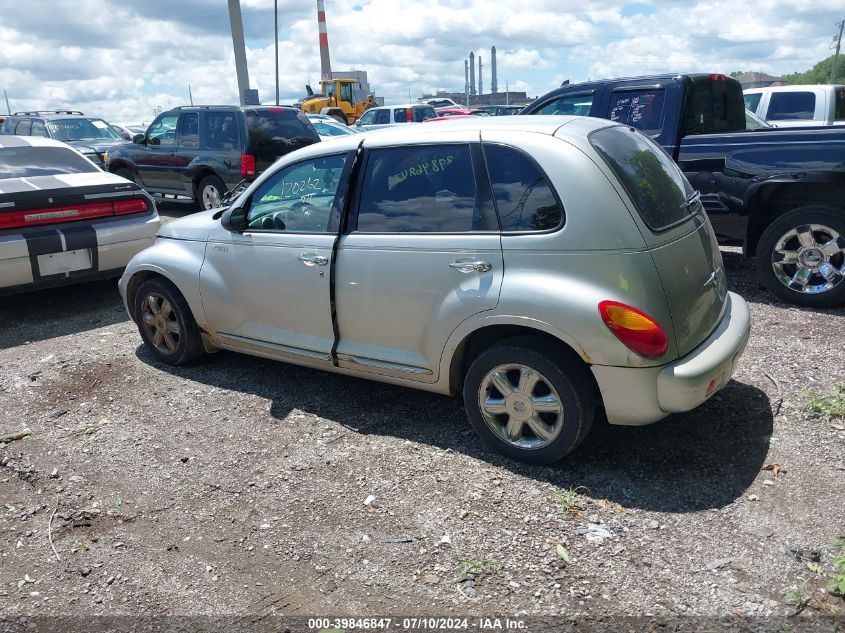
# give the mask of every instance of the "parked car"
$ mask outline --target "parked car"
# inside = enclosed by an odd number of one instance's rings
[[[479,106],[479,109],[487,112],[491,116],[503,116],[516,115],[522,110],[524,106],[512,105],[491,105],[487,106]]]
[[[344,124],[339,123],[332,117],[324,115],[316,115],[310,114],[306,116],[310,120],[321,140],[330,140],[337,136],[343,136],[358,133],[357,129]]]
[[[784,300],[803,306],[827,307],[845,304],[845,127],[782,128],[747,130],[742,88],[735,79],[719,74],[678,74],[615,79],[566,85],[539,98],[520,114],[525,115],[556,113],[578,109],[584,114],[629,124],[655,139],[679,164],[695,188],[699,190],[717,236],[723,244],[743,245],[745,256],[756,257],[757,272],[770,291]]]
[[[743,94],[746,107],[766,121],[775,123],[780,127],[799,127],[833,125],[845,125],[845,85],[791,85],[785,86],[746,89]]]
[[[117,277],[133,255],[151,245],[160,224],[154,200],[138,186],[113,174],[105,173],[79,151],[65,144],[45,137],[0,136],[0,295],[4,295],[106,277]]]
[[[436,109],[441,108],[462,108],[464,107],[450,98],[440,97],[436,98],[431,98],[419,99],[418,103],[432,106]]]
[[[225,193],[243,180],[251,181],[278,158],[296,149],[318,142],[320,138],[305,113],[290,107],[240,106],[187,106],[173,109],[158,116],[143,135],[136,135],[133,143],[116,148],[106,156],[106,167],[109,171],[139,183],[149,192],[170,197],[185,196],[199,202],[204,210],[217,207]]]
[[[440,108],[436,109],[437,116],[441,118],[445,117],[475,115],[473,116],[489,116],[489,113],[480,109],[472,109],[460,107],[458,108]]]
[[[57,110],[55,111],[39,111],[17,112],[11,116],[7,116],[0,130],[0,134],[24,136],[37,136],[50,138],[72,145],[101,168],[105,167],[103,157],[111,148],[127,143],[125,139],[105,121],[99,118],[86,116],[81,111],[69,110]]]
[[[382,106],[369,109],[356,121],[355,126],[358,130],[362,131],[409,123],[418,123],[430,118],[434,118],[438,116],[434,108],[429,105],[416,103],[418,104],[406,104],[390,106]]]
[[[212,350],[226,349],[445,394],[463,393],[469,419],[482,438],[504,454],[533,463],[550,463],[566,455],[585,438],[600,403],[613,424],[642,425],[698,406],[727,384],[749,336],[749,311],[744,299],[727,291],[721,255],[703,209],[680,170],[654,142],[629,127],[586,117],[470,117],[433,126],[404,126],[387,134],[371,132],[309,147],[285,156],[262,175],[227,209],[173,221],[163,226],[155,245],[133,259],[119,284],[127,309],[152,357],[170,365],[185,364]]]

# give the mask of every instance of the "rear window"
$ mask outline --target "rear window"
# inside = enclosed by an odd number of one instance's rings
[[[712,79],[707,75],[694,75],[687,78],[686,117],[684,124],[684,135],[705,134],[746,130],[745,114],[745,107],[741,84],[732,78]]]
[[[246,116],[251,144],[263,145],[267,144],[290,143],[297,147],[319,141],[319,137],[313,127],[308,121],[305,115],[293,110],[280,109],[246,111]]]
[[[432,118],[436,118],[437,114],[434,108],[430,106],[424,107],[414,107],[412,113],[412,118],[413,122],[421,122],[427,119]]]
[[[660,231],[686,219],[692,211],[686,197],[692,192],[692,188],[670,157],[650,139],[631,128],[618,126],[602,129],[592,133],[589,138],[591,143],[621,182],[643,220],[652,230]]]
[[[100,171],[96,166],[72,150],[59,147],[12,147],[0,148],[0,179],[55,175],[62,174],[95,172]]]
[[[815,113],[815,104],[816,98],[814,92],[774,92],[771,94],[766,119],[771,121],[784,120],[812,120]]]
[[[659,134],[662,128],[663,110],[665,91],[661,89],[650,89],[646,90],[630,90],[615,92],[611,95],[609,120],[631,126],[649,135]]]
[[[74,118],[76,119],[59,119],[47,121],[47,125],[54,139],[62,141],[107,140],[123,140],[104,120],[95,119]]]

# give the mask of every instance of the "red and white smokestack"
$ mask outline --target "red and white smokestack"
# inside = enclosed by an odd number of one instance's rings
[[[332,77],[330,62],[326,21],[324,4],[324,0],[317,0],[317,7],[319,34],[319,42],[321,66],[321,80],[330,80]]]

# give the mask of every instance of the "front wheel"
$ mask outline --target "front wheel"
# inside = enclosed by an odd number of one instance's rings
[[[214,175],[208,175],[200,181],[197,191],[197,198],[203,210],[208,210],[217,208],[221,206],[221,201],[227,190],[222,180],[218,177]]]
[[[760,239],[756,254],[756,265],[761,279],[770,291],[785,301],[807,307],[831,307],[845,304],[845,211],[823,206],[805,206],[777,218],[767,227]]]
[[[596,406],[594,394],[586,374],[587,368],[562,353],[549,354],[537,350],[549,348],[537,338],[516,338],[503,341],[482,352],[472,363],[465,377],[463,395],[468,417],[479,436],[494,449],[511,458],[538,465],[549,464],[558,461],[575,449],[586,436],[593,422]]]
[[[135,296],[135,314],[140,334],[145,344],[156,359],[170,365],[183,365],[200,357],[204,351],[201,335],[187,302],[175,286],[164,278],[153,278],[142,283]]]

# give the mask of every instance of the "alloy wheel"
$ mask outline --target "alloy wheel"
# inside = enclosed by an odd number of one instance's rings
[[[202,198],[203,208],[206,210],[217,208],[221,205],[221,195],[219,190],[213,185],[206,185],[202,191]]]
[[[502,440],[521,449],[538,449],[548,445],[559,435],[564,423],[564,409],[560,397],[548,379],[536,370],[526,365],[513,363],[497,366],[487,373],[480,385],[478,396],[478,405],[484,420],[491,431]]]
[[[786,287],[799,293],[814,294],[828,292],[845,280],[845,239],[836,231],[824,225],[816,224],[805,224],[791,229],[779,238],[772,253],[772,266],[776,277]]]
[[[176,354],[181,340],[182,333],[178,320],[170,302],[166,297],[156,293],[148,293],[141,302],[141,312],[142,324],[148,339],[160,353],[167,355]]]

